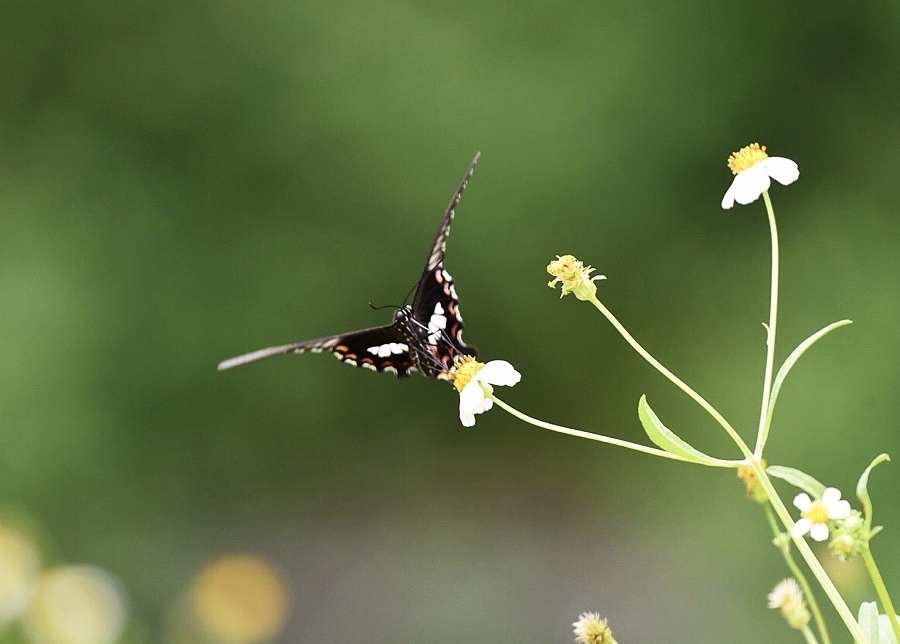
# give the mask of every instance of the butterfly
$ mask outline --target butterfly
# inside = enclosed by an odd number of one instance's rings
[[[220,371],[276,355],[309,352],[313,353],[330,352],[343,362],[354,366],[404,377],[417,370],[425,377],[446,379],[457,358],[464,355],[478,357],[477,348],[462,341],[463,322],[459,308],[459,300],[452,278],[443,266],[446,244],[458,204],[479,159],[480,152],[473,159],[445,211],[420,278],[415,288],[412,302],[396,310],[391,324],[299,342],[265,348],[222,361],[217,367]]]

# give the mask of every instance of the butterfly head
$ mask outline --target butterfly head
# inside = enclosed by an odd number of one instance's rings
[[[412,309],[411,305],[406,305],[397,309],[394,314],[394,323],[403,328],[409,328],[409,325],[411,317]]]

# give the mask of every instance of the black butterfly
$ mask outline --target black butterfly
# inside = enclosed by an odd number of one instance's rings
[[[225,360],[217,366],[220,371],[279,354],[329,351],[345,363],[381,372],[389,372],[403,378],[415,370],[427,377],[438,378],[446,377],[458,356],[465,355],[477,357],[477,348],[462,342],[463,321],[459,309],[459,301],[452,278],[443,266],[445,247],[457,206],[478,161],[480,152],[472,161],[444,214],[422,274],[415,289],[412,304],[403,306],[395,312],[393,322],[389,325],[340,334],[307,341],[266,348]]]

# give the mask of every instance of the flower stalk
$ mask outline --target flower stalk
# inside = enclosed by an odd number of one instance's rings
[[[498,406],[517,418],[527,423],[540,428],[559,433],[604,443],[671,460],[686,461],[682,457],[667,451],[624,440],[559,425],[539,420],[522,412],[501,400],[491,393],[489,398]],[[735,467],[739,466],[741,462],[731,462],[730,466]]]
[[[754,454],[757,458],[761,458],[768,434],[772,416],[772,409],[770,402],[774,362],[775,343],[777,323],[779,276],[779,243],[774,210],[767,190],[763,195],[768,217],[771,241],[771,282],[769,322],[766,328],[767,335],[766,342],[767,348],[761,407],[756,443]]]

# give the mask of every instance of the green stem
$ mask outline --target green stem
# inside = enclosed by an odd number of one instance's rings
[[[885,611],[895,636],[900,642],[900,623],[886,587],[883,579],[877,567],[876,563],[867,544],[862,551],[862,556],[864,560],[869,574],[878,595],[882,606]]]
[[[670,371],[640,345],[611,312],[594,296],[589,300],[606,318],[635,351],[663,375],[692,399],[722,426],[748,460],[752,460],[753,456],[749,448],[736,431],[720,413],[698,393]]]
[[[774,535],[779,542],[779,549],[794,578],[798,581],[803,591],[813,616],[818,632],[823,644],[830,644],[831,642],[821,610],[809,584],[808,580],[794,559],[787,541],[781,542],[779,537],[784,534],[778,524],[773,512],[771,505],[767,503],[765,507],[766,516]]]
[[[776,223],[773,207],[767,190],[763,195],[768,215],[771,239],[772,256],[771,277],[770,310],[769,321],[767,327],[767,348],[762,400],[756,443],[754,454],[757,458],[761,458],[768,434],[771,420],[770,399],[771,393],[777,319],[779,272],[779,247]]]
[[[819,644],[815,637],[811,630],[810,630],[808,626],[804,626],[801,631],[807,643],[808,644]]]
[[[804,538],[791,535],[792,540],[812,573],[833,605],[850,633],[857,642],[864,643],[868,642],[851,611]],[[783,525],[789,533],[793,523],[791,516],[775,490],[771,480],[760,463],[754,459],[750,459],[748,465],[752,468],[768,497],[773,509]]]
[[[534,418],[514,408],[491,394],[490,399],[507,412],[525,422],[540,428],[576,437],[597,441],[652,455],[679,461],[689,462],[677,455],[660,449],[654,448],[631,442],[550,423]],[[733,467],[737,467],[740,463],[734,463]]]

